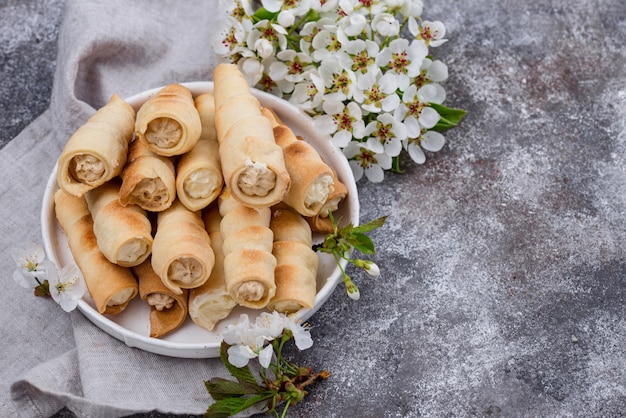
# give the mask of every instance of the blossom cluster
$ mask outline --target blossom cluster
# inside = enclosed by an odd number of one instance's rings
[[[263,312],[257,318],[253,324],[247,314],[241,314],[238,323],[229,325],[222,335],[224,342],[230,345],[228,349],[228,360],[234,367],[243,367],[247,365],[250,359],[258,357],[260,365],[267,369],[275,353],[273,344],[267,344],[284,335],[285,330],[289,330],[294,339],[297,348],[303,350],[311,347],[313,342],[308,328],[292,317],[274,311],[273,313]]]
[[[312,116],[317,131],[331,137],[333,142],[347,156],[357,181],[364,175],[372,182],[382,182],[385,170],[399,170],[399,155],[405,151],[415,163],[422,164],[426,159],[425,151],[438,152],[446,143],[439,125],[446,93],[441,84],[448,76],[447,66],[430,55],[429,50],[446,42],[444,24],[439,21],[421,20],[423,6],[420,0],[220,0],[220,8],[226,14],[214,43],[216,54],[226,62],[236,63],[250,85],[287,100]]]
[[[21,286],[25,288],[35,288],[35,296],[51,296],[55,302],[59,304],[64,311],[69,312],[76,308],[86,289],[85,284],[78,268],[73,264],[69,264],[58,270],[55,264],[46,258],[45,252],[42,246],[32,242],[24,248],[12,248],[12,255],[17,267],[13,274],[14,280]]]

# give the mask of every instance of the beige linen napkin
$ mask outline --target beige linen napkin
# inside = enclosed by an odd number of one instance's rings
[[[98,329],[79,312],[65,313],[53,301],[34,297],[31,290],[21,288],[10,278],[15,266],[10,254],[11,246],[23,247],[30,242],[42,243],[39,217],[45,184],[64,143],[72,132],[115,93],[127,97],[147,89],[175,82],[210,80],[215,61],[209,38],[216,21],[217,0],[171,1],[127,0],[67,0],[59,33],[57,66],[50,108],[18,136],[0,151],[0,183],[2,231],[0,267],[5,285],[0,295],[2,302],[2,330],[0,363],[2,392],[0,416],[47,417],[66,406],[78,416],[112,417],[150,411],[186,414],[202,414],[211,402],[202,382],[213,376],[227,377],[227,373],[218,359],[179,359],[157,355],[129,347]]]

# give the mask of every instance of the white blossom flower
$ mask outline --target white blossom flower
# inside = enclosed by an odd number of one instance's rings
[[[361,39],[350,40],[343,30],[338,30],[337,37],[341,44],[341,49],[337,52],[336,56],[339,63],[343,68],[350,70],[354,72],[363,74],[369,71],[380,70],[376,63],[376,58],[379,52],[379,47],[377,43],[368,39],[365,40]]]
[[[398,20],[392,15],[388,13],[381,13],[376,15],[372,21],[371,25],[373,30],[379,34],[384,37],[390,37],[398,35],[400,28],[400,24]]]
[[[252,6],[250,0],[219,0],[219,9],[224,11],[225,14],[232,20],[240,22],[247,18],[253,14]]]
[[[429,102],[439,103],[441,92],[437,88],[438,84],[428,84],[417,90],[416,85],[412,85],[404,91],[401,106],[397,108],[394,115],[398,120],[402,120],[406,127],[408,137],[417,137],[421,132],[422,128],[430,129],[436,125],[440,118],[440,116],[437,111],[428,105]]]
[[[416,17],[421,16],[423,9],[423,5],[422,0],[404,0],[404,4],[402,6],[400,11],[403,16],[410,17]]]
[[[318,69],[318,73],[325,86],[324,100],[336,100],[343,101],[352,99],[356,86],[356,74],[353,72],[342,67],[336,57],[328,58],[322,62]]]
[[[357,79],[357,88],[354,94],[354,99],[361,104],[362,108],[368,112],[377,113],[383,111],[390,112],[397,108],[400,103],[400,98],[396,93],[398,86],[398,80],[393,74],[387,73],[383,75],[378,71],[373,70],[361,75]]]
[[[65,312],[70,312],[76,308],[79,300],[83,297],[86,287],[79,270],[74,264],[64,266],[58,274],[56,272],[48,277],[49,286],[49,290],[52,297],[61,307]]]
[[[366,148],[362,142],[352,141],[343,150],[344,154],[349,160],[349,164],[353,172],[356,181],[360,180],[365,173],[366,178],[373,183],[381,182],[384,178],[384,170],[389,170],[392,164],[392,160],[390,156],[384,153],[376,153]]]
[[[366,17],[360,14],[349,14],[341,19],[338,23],[339,27],[347,37],[355,37],[359,35],[366,30],[368,21],[367,21]]]
[[[272,63],[269,68],[269,75],[274,80],[285,80],[293,83],[297,83],[303,81],[306,73],[312,60],[310,56],[306,54],[297,52],[291,49],[288,49],[280,52],[276,56],[277,60]]]
[[[426,161],[426,157],[422,149],[433,152],[439,151],[445,145],[445,138],[441,133],[434,131],[425,131],[420,136],[408,139],[405,146],[409,155],[414,162],[418,164],[422,164]]]
[[[365,128],[363,119],[361,109],[356,102],[350,102],[346,106],[342,101],[334,100],[328,100],[323,103],[324,114],[314,118],[314,124],[321,134],[325,134],[332,135],[332,141],[337,147],[342,148],[349,144],[353,137],[359,139],[363,137]]]
[[[384,113],[377,116],[376,120],[369,123],[365,129],[365,137],[368,137],[365,147],[370,150],[378,154],[385,153],[391,157],[395,157],[399,155],[402,149],[402,143],[407,139],[407,135],[405,126],[399,122],[389,113]]]
[[[248,48],[253,50],[258,39],[267,39],[272,45],[280,50],[284,50],[287,45],[287,41],[286,37],[287,31],[282,26],[273,23],[267,20],[262,20],[253,25],[249,33],[246,41]]]
[[[419,80],[419,83],[423,84],[428,81],[439,83],[445,81],[448,77],[448,69],[446,65],[442,61],[438,60],[432,60],[428,58],[425,58],[423,63],[421,72],[423,76],[423,80]]]
[[[317,70],[312,70],[308,75],[309,79],[296,84],[292,93],[289,99],[290,102],[296,104],[305,111],[312,113],[322,104],[325,88],[323,81],[317,73]]]
[[[265,346],[267,341],[271,341],[272,337],[265,334],[267,330],[250,323],[249,318],[247,314],[241,314],[238,323],[228,325],[222,335],[223,340],[232,347],[228,348],[229,362],[236,367],[243,367],[247,365],[250,359],[258,357],[262,366],[267,368],[271,359],[273,352],[273,347],[270,345]]]
[[[44,280],[57,269],[52,262],[46,259],[45,251],[41,245],[34,243],[30,243],[24,249],[16,248],[12,248],[12,256],[18,268],[13,274],[13,279],[24,288],[32,288],[35,282],[35,277]]]
[[[420,75],[422,64],[428,53],[428,50],[424,42],[420,40],[416,40],[410,43],[408,40],[400,38],[390,42],[389,46],[382,49],[376,61],[377,65],[389,68],[389,72],[398,76],[398,86],[403,90],[410,85],[411,79]]]
[[[448,40],[444,38],[446,32],[445,25],[440,21],[423,21],[421,27],[413,17],[411,17],[408,22],[409,32],[418,39],[422,39],[427,46],[434,47],[440,46]]]
[[[321,28],[313,38],[311,43],[313,50],[312,57],[314,61],[322,62],[331,57],[342,48],[337,36],[337,25],[326,24]]]

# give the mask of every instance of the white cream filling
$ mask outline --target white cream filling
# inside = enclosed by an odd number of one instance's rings
[[[136,238],[128,241],[122,245],[119,249],[117,253],[117,261],[124,263],[132,263],[136,261],[142,257],[148,251],[149,247],[147,243],[144,239],[140,238]]]
[[[239,176],[237,184],[240,190],[247,195],[252,196],[265,196],[275,187],[276,175],[273,171],[269,169],[265,163],[254,162],[249,159],[245,161],[245,168]]]
[[[211,171],[207,169],[202,168],[192,172],[184,179],[183,186],[185,193],[194,199],[201,199],[210,196],[218,186],[218,181]]]
[[[153,307],[159,311],[166,309],[169,309],[174,305],[175,299],[169,295],[161,293],[152,293],[146,297],[146,302]]]
[[[241,284],[236,290],[236,295],[235,299],[239,300],[250,301],[258,301],[262,299],[264,295],[265,288],[261,282],[257,281],[249,281]]]
[[[133,294],[135,290],[134,288],[127,288],[121,290],[113,295],[107,302],[107,306],[112,306],[124,304]]]
[[[88,154],[81,154],[73,157],[70,163],[70,174],[78,182],[89,184],[101,179],[105,172],[105,167],[104,162],[92,155]]]
[[[148,142],[155,145],[160,148],[172,148],[179,142],[182,136],[182,130],[180,124],[176,121],[170,118],[164,117],[156,118],[148,123],[145,135]]]
[[[305,196],[304,203],[307,208],[313,207],[325,202],[332,191],[334,191],[334,184],[333,177],[327,174],[316,179],[308,190]]]
[[[191,284],[200,278],[203,273],[203,266],[197,259],[189,257],[182,257],[172,262],[168,269],[168,276],[170,280],[184,284]]]
[[[133,203],[143,204],[147,206],[154,205],[158,205],[169,199],[169,193],[163,181],[159,178],[145,178],[138,182],[131,193]]]

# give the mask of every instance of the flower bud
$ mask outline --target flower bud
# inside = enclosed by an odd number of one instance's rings
[[[274,55],[274,49],[272,44],[269,40],[262,38],[258,38],[254,44],[254,48],[259,56],[264,59]]]

